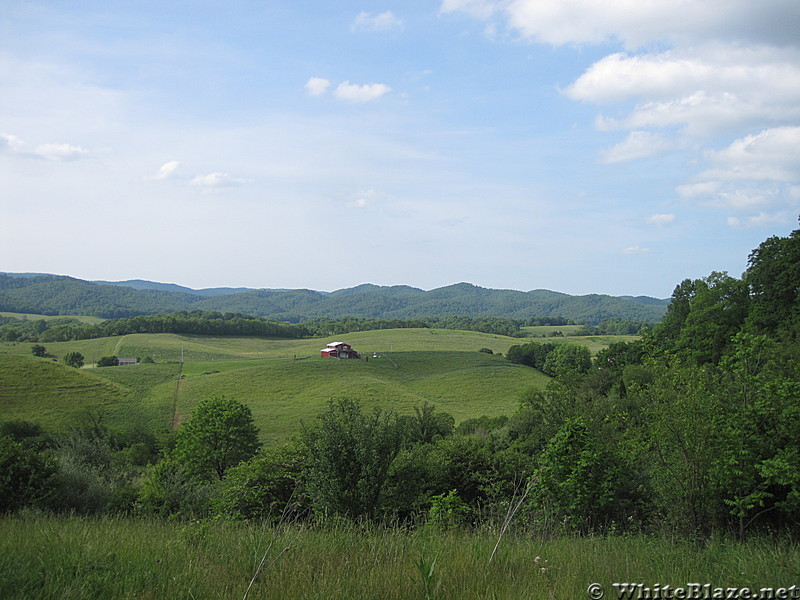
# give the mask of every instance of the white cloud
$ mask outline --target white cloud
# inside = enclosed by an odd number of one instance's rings
[[[333,93],[337,99],[351,102],[364,103],[379,99],[384,95],[392,91],[392,88],[384,84],[377,83],[361,85],[351,84],[348,80],[339,84]]]
[[[356,208],[365,208],[374,202],[379,196],[378,192],[374,189],[370,189],[368,190],[362,191],[357,194],[349,206]]]
[[[676,0],[670,3],[659,0],[547,0],[443,0],[440,11],[444,13],[460,11],[485,20],[498,11],[504,14],[510,27],[525,37],[540,42],[558,45],[577,43],[598,43],[610,40],[618,40],[630,47],[640,47],[652,42],[690,43],[711,38],[721,40],[742,39],[752,42],[767,41],[771,43],[797,44],[797,23],[800,18],[800,5],[794,0],[763,0],[757,3],[750,0]]]
[[[716,44],[642,55],[612,54],[598,61],[564,91],[572,99],[596,103],[616,103],[631,100],[639,101],[628,116],[615,119],[600,116],[597,126],[602,129],[627,129],[684,125],[689,133],[704,135],[719,130],[732,129],[750,124],[784,124],[800,118],[800,55],[797,51],[764,47],[741,48],[737,46]]]
[[[219,172],[214,172],[209,174],[196,176],[190,181],[190,185],[196,186],[208,189],[214,189],[224,187],[233,187],[252,182],[251,180],[233,177],[227,173]]]
[[[34,155],[50,160],[59,161],[77,160],[88,155],[88,151],[80,147],[64,143],[59,144],[53,143],[48,143],[36,147],[33,151]]]
[[[0,134],[0,152],[5,151],[9,151],[13,153],[17,152],[21,149],[24,144],[18,137],[10,134]]]
[[[630,246],[632,247],[625,248],[622,252],[623,255],[641,255],[648,254],[651,250],[648,248],[643,248],[639,246]]]
[[[370,13],[362,11],[356,18],[351,28],[352,31],[371,31],[375,32],[388,31],[394,29],[403,29],[403,21],[397,17],[389,10],[374,16]]]
[[[720,182],[714,181],[707,181],[682,185],[677,187],[676,190],[681,197],[689,199],[693,198],[713,195],[719,192],[721,186]]]
[[[765,180],[779,182],[800,182],[800,127],[779,127],[765,130],[757,134],[746,136],[735,141],[723,150],[706,152],[708,157],[718,167],[705,172],[699,177],[722,180]]]
[[[154,178],[156,180],[165,180],[171,177],[180,166],[181,163],[178,161],[169,161],[161,166],[158,171]]]
[[[658,225],[664,225],[672,223],[675,221],[675,214],[656,214],[649,216],[646,220],[648,223]]]
[[[84,148],[66,143],[45,143],[37,146],[31,150],[27,150],[25,142],[15,135],[7,134],[0,134],[0,152],[7,151],[11,153],[30,158],[42,158],[54,161],[67,161],[76,160],[88,156],[89,152]]]
[[[601,152],[601,158],[604,163],[614,163],[627,161],[652,156],[674,148],[676,144],[670,141],[663,136],[659,134],[646,131],[632,131],[626,139],[610,148]]]
[[[791,222],[793,216],[785,212],[775,213],[766,213],[762,212],[757,215],[748,217],[744,219],[736,217],[728,217],[726,221],[729,226],[733,228],[753,228],[776,225],[782,225]]]
[[[323,95],[331,85],[330,81],[326,79],[317,77],[310,77],[304,86],[310,96],[316,96]]]
[[[464,12],[474,17],[484,19],[491,17],[499,8],[498,4],[491,0],[443,0],[440,6],[440,13],[444,14],[456,12]]]
[[[711,163],[711,167],[697,175],[696,182],[679,186],[676,191],[684,198],[696,200],[709,206],[731,210],[748,211],[762,207],[782,208],[786,211],[796,211],[800,202],[795,190],[800,182],[800,154],[797,150],[800,146],[800,127],[780,127],[766,130],[739,138],[720,151],[706,151],[705,158]],[[752,217],[754,226],[768,222],[765,217],[757,218]],[[787,218],[782,214],[774,217],[777,222],[785,222]]]

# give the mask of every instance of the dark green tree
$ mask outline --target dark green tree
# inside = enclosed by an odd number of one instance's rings
[[[449,435],[453,433],[455,420],[449,413],[441,412],[437,412],[434,406],[425,401],[422,405],[414,408],[415,415],[404,419],[407,425],[407,429],[408,441],[419,443],[430,443],[436,440]]]
[[[199,402],[188,421],[180,426],[173,455],[182,465],[188,474],[199,479],[223,479],[228,469],[254,456],[260,445],[258,438],[258,430],[254,422],[249,407],[233,399],[222,397],[216,397]]]
[[[46,357],[47,353],[45,346],[38,344],[34,344],[31,349],[33,355],[39,357]]]
[[[78,352],[74,351],[72,352],[68,352],[64,357],[64,363],[72,367],[77,368],[81,368],[84,364],[84,356]]]
[[[779,329],[796,331],[800,316],[800,237],[800,228],[784,238],[775,236],[769,238],[750,254],[748,266],[743,278],[750,288],[753,300],[750,322],[758,331],[773,332]]]
[[[97,362],[97,366],[99,367],[118,366],[119,360],[117,356],[106,356],[100,358]]]
[[[307,482],[310,493],[316,501],[315,508],[322,513],[335,514],[352,518],[373,517],[376,513],[389,469],[402,446],[403,438],[402,426],[394,413],[383,413],[376,409],[372,415],[364,414],[359,403],[349,398],[329,402],[326,412],[320,415],[315,426],[304,428],[302,438],[305,445],[309,464]]]

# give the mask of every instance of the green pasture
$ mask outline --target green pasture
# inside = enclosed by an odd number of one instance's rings
[[[528,326],[519,328],[527,335],[533,337],[546,337],[551,335],[555,332],[559,332],[567,336],[571,335],[585,326],[581,325],[565,325],[551,326]]]
[[[77,417],[86,409],[100,409],[112,411],[124,405],[128,394],[126,389],[104,378],[96,376],[84,370],[80,371],[48,359],[4,354],[0,354],[0,404],[2,420],[13,420],[20,419],[38,422],[45,428],[57,428]]]
[[[242,361],[236,370],[230,362],[220,362],[221,371],[188,376],[183,383],[178,402],[178,412],[181,418],[188,415],[200,399],[223,395],[233,397],[249,405],[265,442],[283,440],[298,432],[301,422],[310,423],[330,399],[345,397],[359,399],[367,409],[393,410],[401,414],[413,414],[414,408],[426,401],[453,415],[457,421],[483,415],[494,416],[513,413],[525,389],[547,385],[548,378],[535,370],[509,363],[500,357],[477,352],[441,352],[387,352],[369,360],[341,360],[316,358],[255,361]],[[203,363],[204,368],[214,367],[214,363]]]
[[[198,400],[223,394],[250,405],[265,442],[285,440],[320,413],[329,399],[347,397],[358,399],[368,408],[390,409],[407,415],[424,400],[453,415],[457,422],[482,415],[511,415],[525,390],[546,386],[548,378],[536,370],[508,363],[498,353],[506,353],[509,347],[529,340],[476,332],[439,329],[397,329],[360,332],[333,337],[297,340],[167,334],[138,334],[68,342],[46,343],[48,358],[32,358],[30,343],[0,343],[0,407],[4,419],[28,419],[52,428],[62,427],[87,408],[105,411],[109,422],[122,424],[143,423],[154,429],[173,426],[173,408],[177,410],[177,422],[188,417]],[[614,341],[636,338],[632,336],[551,337],[541,342],[584,344],[594,353]],[[320,359],[319,350],[332,341],[346,341],[361,353],[362,360]],[[152,358],[156,364],[95,368],[93,363],[102,356]],[[60,363],[71,350],[84,354],[86,366],[78,371]],[[495,355],[477,351],[489,347]]]

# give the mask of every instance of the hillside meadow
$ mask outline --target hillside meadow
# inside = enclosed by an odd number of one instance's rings
[[[360,352],[363,360],[320,359],[319,350],[332,339],[301,339],[297,340],[167,334],[136,334],[79,341],[46,343],[47,358],[31,357],[29,343],[0,343],[0,402],[6,419],[36,420],[48,429],[61,427],[88,409],[102,412],[108,424],[156,429],[175,426],[188,416],[198,401],[215,396],[230,396],[250,406],[265,443],[285,440],[320,413],[329,399],[346,397],[359,399],[366,406],[407,414],[426,401],[453,415],[457,422],[479,416],[511,415],[526,390],[543,388],[550,379],[534,369],[508,363],[501,355],[522,339],[476,332],[439,329],[400,329],[359,332],[336,337],[344,339]],[[124,367],[92,367],[97,358],[110,355],[152,358],[156,363]],[[547,338],[554,343],[581,343],[594,352],[623,337],[595,336],[589,338],[567,337]],[[84,355],[87,365],[79,371],[62,365],[63,356],[74,351]],[[489,348],[493,354],[478,351]]]

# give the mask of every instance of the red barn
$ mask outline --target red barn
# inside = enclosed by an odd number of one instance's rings
[[[321,357],[346,358],[359,358],[358,353],[348,344],[341,342],[330,342],[325,348],[321,350]]]

